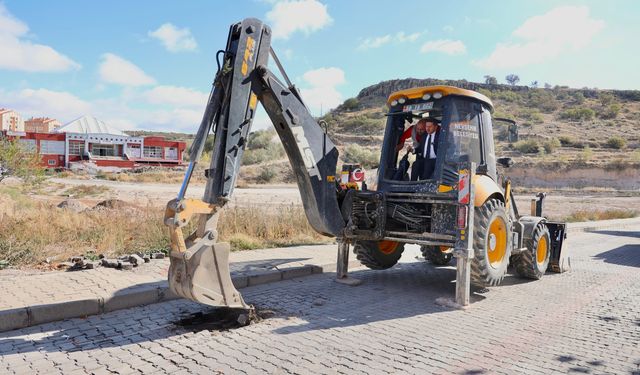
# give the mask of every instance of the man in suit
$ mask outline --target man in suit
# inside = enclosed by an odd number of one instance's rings
[[[426,131],[416,149],[416,160],[413,166],[411,176],[412,181],[431,179],[435,169],[436,159],[438,148],[438,143],[440,131],[440,128],[437,120],[433,118],[426,118],[419,121],[424,122]]]

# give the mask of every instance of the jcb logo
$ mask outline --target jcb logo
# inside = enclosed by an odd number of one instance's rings
[[[249,65],[247,64],[252,61],[253,61],[255,46],[255,41],[252,37],[247,37],[247,42],[244,54],[243,59],[241,70],[243,76],[246,76],[248,72]]]

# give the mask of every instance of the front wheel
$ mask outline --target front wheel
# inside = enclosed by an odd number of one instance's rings
[[[526,240],[525,243],[527,250],[514,256],[512,261],[517,274],[522,277],[533,279],[540,279],[545,273],[549,263],[550,255],[550,235],[547,226],[543,223],[538,223],[534,229],[531,238]]]
[[[371,269],[377,270],[381,270],[390,268],[396,264],[400,258],[404,249],[404,245],[405,244],[393,241],[356,241],[354,244],[353,251],[361,264]]]
[[[481,206],[475,208],[474,233],[474,257],[471,263],[471,274],[473,283],[479,286],[497,285],[501,282],[505,275],[508,267],[511,250],[511,229],[504,203],[497,199],[490,199]]]

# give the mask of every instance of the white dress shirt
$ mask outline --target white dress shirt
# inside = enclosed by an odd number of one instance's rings
[[[427,134],[426,133],[427,137],[424,148],[423,153],[424,158],[429,159],[434,159],[437,157],[436,156],[433,143],[435,139],[435,132],[431,134]],[[429,150],[429,144],[431,143],[430,155],[427,155],[427,150]]]

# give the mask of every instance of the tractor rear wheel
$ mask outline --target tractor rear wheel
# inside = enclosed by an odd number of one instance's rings
[[[519,254],[514,255],[512,261],[517,274],[522,277],[533,279],[540,279],[545,273],[549,263],[550,257],[550,235],[547,226],[543,223],[538,223],[534,229],[531,238],[526,240],[525,243],[527,250]]]
[[[471,263],[471,273],[472,281],[476,286],[498,285],[505,276],[509,262],[511,250],[511,229],[504,203],[497,199],[489,199],[481,206],[475,208],[474,231],[474,257]]]
[[[448,248],[445,246],[435,246],[423,245],[421,247],[421,251],[424,258],[431,263],[435,265],[444,266],[449,264],[453,257],[453,252],[445,252]]]
[[[405,244],[393,241],[356,241],[354,244],[353,250],[361,264],[371,269],[378,270],[387,269],[395,265],[400,258],[404,249],[404,245]]]

